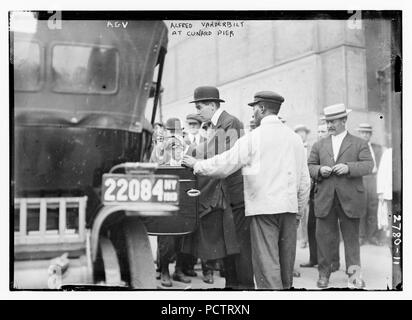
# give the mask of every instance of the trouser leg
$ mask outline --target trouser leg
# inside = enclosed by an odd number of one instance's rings
[[[224,271],[225,279],[225,288],[236,289],[237,289],[238,285],[238,280],[236,274],[236,272],[235,255],[231,255],[227,256],[222,259],[224,267],[225,273]]]
[[[318,265],[319,275],[329,278],[331,272],[331,268],[333,253],[336,248],[336,238],[339,237],[338,217],[335,211],[334,205],[333,205],[328,215],[321,218],[317,218],[316,223],[316,239],[318,251]]]
[[[346,268],[347,273],[352,274],[356,269],[360,268],[360,256],[359,233],[359,218],[349,218],[344,212],[338,199],[336,206],[336,210],[338,214],[340,226],[344,243]]]
[[[279,222],[279,215],[255,215],[257,216],[252,216],[250,229],[251,231],[252,258],[253,268],[257,289],[283,289],[283,286],[280,267],[279,252],[278,242],[279,242],[280,227]]]
[[[299,230],[299,234],[300,240],[301,242],[306,243],[308,242],[308,220],[309,208],[309,204],[308,204],[304,207],[302,216],[300,221]]]
[[[173,236],[158,236],[158,240],[159,260],[159,265],[162,272],[168,271],[169,264],[173,258],[175,254],[175,244]]]
[[[311,199],[309,204],[308,223],[308,232],[309,254],[309,262],[313,264],[317,264],[318,262],[317,253],[316,232],[316,219],[314,209],[314,203],[313,199]]]
[[[292,287],[293,281],[293,272],[295,260],[296,250],[297,227],[296,218],[296,214],[292,213],[284,213],[280,215],[280,222],[279,247],[279,256],[281,275],[283,287],[284,289],[288,289]]]
[[[236,231],[236,235],[239,243],[240,253],[234,256],[234,265],[236,274],[237,284],[239,289],[254,289],[253,271],[251,246],[250,231],[250,217],[245,217],[244,207],[237,209],[233,210],[233,215]]]

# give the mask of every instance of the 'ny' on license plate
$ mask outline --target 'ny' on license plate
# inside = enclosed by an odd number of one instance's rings
[[[179,177],[171,175],[158,175],[114,174],[104,174],[102,184],[102,199],[103,203],[111,203],[115,202],[119,203],[134,203],[138,202],[151,203],[169,203],[178,204],[179,196]]]

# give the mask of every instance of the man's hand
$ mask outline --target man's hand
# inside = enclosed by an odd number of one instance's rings
[[[322,166],[320,169],[320,173],[322,177],[326,178],[329,177],[332,172],[332,168],[331,168],[328,166]]]
[[[341,163],[334,166],[333,165],[332,172],[338,175],[343,175],[348,173],[349,172],[349,168],[348,165]]]
[[[182,162],[182,165],[187,166],[185,167],[193,168],[194,166],[197,161],[195,158],[187,155],[184,155]]]

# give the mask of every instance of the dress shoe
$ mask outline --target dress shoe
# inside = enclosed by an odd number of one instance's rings
[[[191,283],[191,279],[187,278],[182,271],[175,271],[172,277],[173,280],[184,283]]]
[[[349,277],[348,283],[348,287],[354,289],[364,289],[366,285],[364,280],[360,278],[355,278],[351,280]]]
[[[183,270],[184,275],[191,277],[197,277],[197,273],[193,270],[195,269],[191,269],[187,270]]]
[[[171,281],[169,273],[161,273],[160,278],[161,282],[161,286],[166,287],[172,287],[172,281]]]
[[[208,284],[213,284],[214,282],[213,272],[208,272],[203,275],[203,282],[207,283]]]
[[[318,265],[315,263],[309,262],[307,263],[302,263],[301,262],[300,267],[305,268],[317,267],[316,266]]]
[[[329,279],[327,277],[321,276],[320,276],[317,282],[317,287],[320,288],[327,288],[329,284]]]

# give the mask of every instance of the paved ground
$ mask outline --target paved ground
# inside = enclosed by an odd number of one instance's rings
[[[362,276],[366,283],[366,290],[384,290],[391,286],[392,272],[392,263],[390,249],[386,246],[381,247],[370,245],[365,245],[361,247],[361,262],[363,266]],[[169,289],[209,289],[224,288],[225,280],[219,276],[219,272],[215,272],[215,283],[212,285],[204,283],[201,276],[200,266],[196,265],[196,270],[199,276],[192,278],[192,284],[184,284],[179,282],[173,281],[173,287]],[[302,276],[294,279],[294,288],[304,288],[312,290],[319,290],[316,286],[316,282],[318,278],[318,273],[316,268],[298,268]],[[344,252],[343,243],[341,243],[340,251],[341,263],[341,270],[333,273],[330,279],[330,286],[336,288],[347,288],[347,277],[343,269],[345,265],[344,260]],[[307,262],[309,255],[308,248],[305,249],[297,248],[296,265],[298,267],[300,263]],[[170,265],[170,272],[173,273],[174,265]]]
[[[361,246],[361,260],[363,267],[362,275],[366,283],[366,289],[371,290],[386,290],[391,283],[391,277],[392,263],[390,251],[387,246],[381,247],[370,245]],[[49,260],[43,260],[39,261],[22,261],[15,263],[14,275],[15,279],[14,287],[22,289],[39,288],[47,288],[48,284],[48,272]],[[181,290],[190,289],[215,289],[224,288],[225,280],[219,276],[219,272],[215,272],[215,282],[211,285],[203,282],[200,268],[197,264],[196,269],[198,276],[193,278],[189,285],[174,281],[172,289],[177,289]],[[65,283],[88,283],[90,279],[87,279],[86,261],[84,257],[79,259],[71,260],[69,270],[65,277]],[[313,268],[301,268],[297,268],[301,273],[301,277],[294,279],[294,287],[317,290],[316,283],[318,276],[317,269]],[[344,272],[344,254],[343,245],[342,243],[340,248],[341,266],[341,270],[332,274],[330,281],[331,286],[337,288],[347,288],[347,277]],[[308,249],[297,248],[296,265],[298,267],[300,263],[307,262],[309,254]],[[154,254],[156,251],[156,239],[151,237],[152,248]],[[170,265],[170,272],[173,273],[174,269],[174,265]],[[158,285],[159,289],[163,289],[160,284],[158,280]]]

